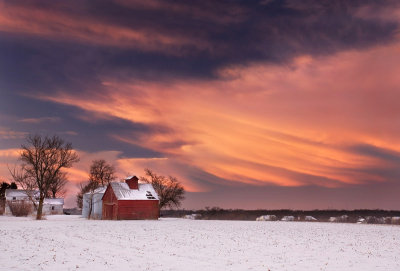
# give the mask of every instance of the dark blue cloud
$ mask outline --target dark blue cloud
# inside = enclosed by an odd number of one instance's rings
[[[394,41],[398,25],[395,21],[372,18],[364,18],[356,14],[359,9],[365,7],[372,9],[389,8],[395,6],[394,1],[285,1],[281,0],[269,1],[221,1],[172,1],[164,2],[158,7],[141,4],[122,5],[112,1],[73,1],[68,3],[57,1],[6,1],[10,5],[19,5],[42,10],[49,13],[62,12],[75,20],[86,19],[134,30],[148,31],[149,35],[160,33],[172,37],[178,36],[189,40],[205,42],[206,47],[184,44],[171,49],[175,54],[161,50],[149,52],[135,48],[88,44],[76,41],[55,41],[48,37],[41,39],[24,33],[22,39],[16,35],[3,35],[2,41],[9,44],[8,48],[1,48],[7,64],[23,59],[34,61],[37,67],[45,69],[51,67],[53,80],[61,84],[68,78],[85,77],[95,80],[98,74],[124,70],[131,77],[147,78],[174,77],[215,77],[217,69],[231,65],[245,65],[252,62],[263,62],[284,63],[299,55],[307,54],[316,55],[331,54],[341,50],[363,48]]]

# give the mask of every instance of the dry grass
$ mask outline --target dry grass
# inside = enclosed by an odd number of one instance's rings
[[[8,201],[7,203],[9,207],[12,214],[13,215],[19,217],[23,216],[27,216],[32,213],[32,204],[31,202],[22,200],[23,201]]]

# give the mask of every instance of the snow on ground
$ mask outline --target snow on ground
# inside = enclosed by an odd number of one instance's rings
[[[0,270],[179,270],[357,270],[400,270],[400,226],[329,223],[287,222],[225,221],[216,221],[173,219],[161,219],[157,221],[89,221],[77,216],[48,216],[46,220],[36,221],[31,218],[20,218],[0,216]]]

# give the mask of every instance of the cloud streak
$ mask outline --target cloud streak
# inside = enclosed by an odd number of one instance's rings
[[[398,61],[386,52],[399,50],[396,45],[357,52],[345,52],[334,57],[322,58],[302,57],[293,62],[290,67],[263,65],[219,71],[226,80],[198,81],[172,81],[167,84],[161,83],[108,81],[102,85],[106,94],[90,99],[77,99],[65,92],[49,97],[44,94],[39,98],[80,108],[93,112],[148,125],[163,125],[168,129],[142,136],[114,135],[115,138],[126,143],[137,144],[161,153],[177,161],[201,168],[205,172],[226,180],[254,185],[273,184],[283,186],[317,185],[328,187],[336,187],[346,184],[355,184],[386,181],[380,175],[362,170],[373,165],[384,168],[387,159],[382,159],[382,155],[367,155],[355,146],[359,144],[369,145],[373,148],[399,149],[395,135],[400,127],[382,122],[385,118],[400,115],[398,108],[392,101],[399,93],[391,91],[381,93],[380,88],[392,90],[400,83],[394,71],[398,70]],[[376,76],[367,82],[361,80],[373,71]],[[373,58],[376,67],[363,68]],[[381,70],[380,63],[385,63],[385,69]],[[359,118],[369,116],[368,122]],[[370,125],[371,120],[379,125]]]

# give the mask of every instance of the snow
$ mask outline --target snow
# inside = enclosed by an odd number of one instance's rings
[[[88,192],[84,194],[86,195],[99,194],[104,194],[106,190],[107,186],[103,186],[99,187],[92,192]]]
[[[62,198],[45,198],[44,200],[44,204],[57,205],[64,205],[64,199]]]
[[[138,178],[134,175],[130,176],[129,176],[125,178],[125,180],[129,180],[135,177]]]
[[[110,185],[112,186],[114,193],[118,200],[158,200],[158,196],[154,189],[152,185],[147,183],[139,183],[138,185],[138,189],[130,189],[127,183],[117,182],[111,182]],[[154,199],[149,199],[146,195],[149,191]]]
[[[367,270],[400,270],[400,225],[379,225],[336,223],[290,222],[220,221],[177,219],[161,219],[157,221],[110,221],[88,220],[75,216],[60,216],[47,216],[47,220],[37,221],[27,218],[0,216],[0,243],[2,250],[0,254],[0,270],[189,270]]]

